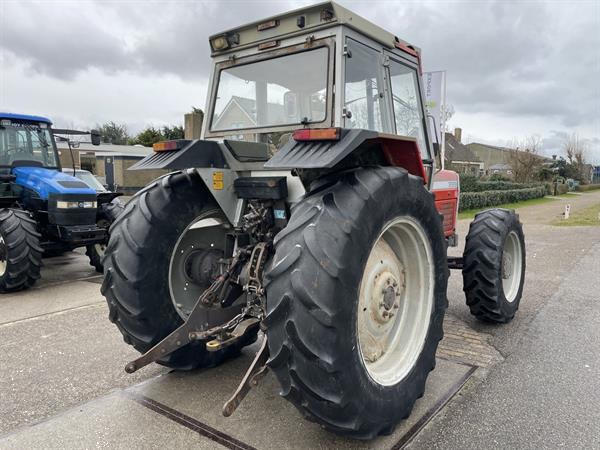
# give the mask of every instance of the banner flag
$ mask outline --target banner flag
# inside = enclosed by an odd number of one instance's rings
[[[441,155],[445,155],[445,137],[444,133],[445,127],[445,118],[444,109],[446,106],[446,71],[434,71],[432,72],[424,72],[423,77],[426,107],[428,112],[434,119],[435,123],[435,128],[430,121],[432,134],[431,138],[433,143],[440,143]],[[444,164],[444,159],[442,156],[442,165]]]

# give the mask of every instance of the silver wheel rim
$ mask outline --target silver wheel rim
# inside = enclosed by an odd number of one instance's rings
[[[198,299],[207,286],[198,285],[186,276],[183,269],[186,259],[192,252],[210,249],[221,250],[225,240],[225,235],[230,227],[227,221],[222,217],[222,213],[218,210],[212,210],[204,213],[192,221],[180,235],[175,245],[170,259],[168,279],[171,298],[175,309],[181,318],[185,321],[196,304]],[[226,308],[215,308],[209,311],[207,308],[207,326],[225,321],[232,315]]]
[[[7,266],[7,250],[5,242],[3,237],[1,235],[0,238],[0,276],[2,276],[5,274]]]
[[[431,245],[421,225],[413,217],[404,216],[395,219],[386,226],[371,250],[361,281],[359,292],[357,330],[359,346],[363,362],[370,377],[378,384],[388,386],[393,385],[404,379],[415,365],[422,350],[427,336],[433,307],[434,268]]]
[[[99,256],[101,260],[104,256],[106,248],[106,244],[96,244],[95,243],[94,248],[98,256]],[[105,229],[108,230],[110,226],[110,222],[106,219],[102,219],[97,222],[97,226]]]
[[[511,303],[515,301],[520,287],[520,283],[522,272],[522,250],[521,243],[517,234],[515,231],[511,231],[507,236],[504,247],[502,257],[502,286],[506,300]]]
[[[95,250],[97,254],[100,258],[103,258],[105,253],[106,247],[106,245],[104,244],[95,244]]]

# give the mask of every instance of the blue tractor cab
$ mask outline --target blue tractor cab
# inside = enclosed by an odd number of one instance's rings
[[[58,253],[85,246],[93,266],[102,271],[101,254],[108,238],[108,227],[122,207],[116,207],[119,194],[107,193],[98,194],[95,189],[76,177],[62,171],[54,134],[89,134],[70,130],[53,130],[51,121],[44,117],[0,112],[0,293],[30,287],[39,278],[43,254]],[[91,132],[92,144],[99,144],[99,133]]]

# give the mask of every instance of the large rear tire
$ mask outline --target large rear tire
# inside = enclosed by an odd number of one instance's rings
[[[341,175],[336,182],[307,197],[293,209],[289,225],[275,237],[275,255],[267,273],[267,316],[264,322],[270,353],[269,364],[281,385],[281,395],[294,404],[304,416],[335,432],[356,438],[367,439],[391,432],[398,422],[409,415],[417,398],[423,395],[427,374],[434,368],[437,345],[443,335],[442,324],[447,302],[446,293],[447,277],[446,250],[440,219],[431,194],[425,189],[422,179],[410,175],[403,169],[388,167],[358,170]]]
[[[39,244],[40,235],[37,231],[36,223],[26,211],[15,209],[1,209],[0,214],[0,292],[4,293],[26,289],[34,285],[40,277],[43,250]]]
[[[105,276],[101,290],[108,302],[109,318],[121,331],[125,342],[144,353],[181,325],[205,286],[194,283],[177,272],[188,262],[174,255],[186,255],[181,243],[189,250],[194,244],[193,237],[202,242],[202,229],[196,236],[185,234],[201,218],[209,218],[219,213],[199,174],[191,169],[184,172],[174,172],[156,180],[134,196],[112,226],[104,260]],[[222,351],[208,352],[205,347],[205,342],[194,342],[160,359],[157,363],[173,368],[184,370],[217,365],[228,357],[238,354],[240,349],[256,340],[257,335],[253,334]],[[239,305],[227,309],[215,308],[206,312],[206,324],[211,327],[224,322],[238,313]],[[184,295],[194,288],[192,297]],[[194,250],[202,250],[198,244]],[[194,264],[202,270],[202,264]]]
[[[501,209],[490,209],[477,214],[471,224],[466,240],[463,258],[463,288],[471,313],[481,321],[497,323],[506,323],[512,320],[519,307],[524,285],[526,261],[526,256],[523,230],[518,216],[513,210]]]

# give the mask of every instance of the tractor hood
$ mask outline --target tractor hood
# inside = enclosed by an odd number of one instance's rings
[[[96,191],[77,178],[54,169],[49,169],[37,167],[17,167],[12,169],[12,172],[16,177],[15,183],[25,188],[31,189],[37,193],[42,200],[48,200],[49,194],[66,194],[95,195]]]

